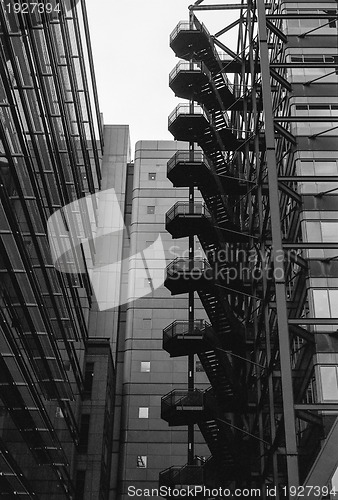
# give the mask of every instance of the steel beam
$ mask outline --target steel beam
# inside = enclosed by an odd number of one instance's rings
[[[266,152],[271,218],[271,224],[273,248],[273,260],[275,272],[275,287],[277,314],[278,337],[280,354],[282,395],[285,439],[287,456],[286,460],[288,480],[289,484],[297,487],[299,483],[294,403],[291,365],[290,360],[290,346],[284,272],[284,265],[277,258],[283,251],[281,222],[279,202],[277,167],[274,130],[274,118],[271,97],[270,67],[265,6],[264,0],[257,0],[258,36],[260,54],[262,85],[262,96],[265,121]]]
[[[338,403],[308,403],[310,404],[305,403],[303,404],[295,404],[295,410],[312,411],[336,411],[338,415]],[[336,457],[338,458],[336,452]]]
[[[195,5],[197,4],[189,6],[189,10],[193,11],[197,11],[218,10],[231,10],[242,9],[247,8],[247,6],[242,4],[222,4],[216,5],[218,4],[206,5]]]
[[[326,14],[322,14],[310,13],[308,14],[267,14],[266,17],[267,20],[276,19],[285,20],[290,19],[288,20],[297,19],[328,19],[328,15]]]
[[[286,116],[282,117],[278,116],[274,118],[275,123],[288,122],[338,122],[338,116],[336,115],[329,115],[325,116]]]
[[[327,243],[321,242],[286,242],[284,243],[283,244],[283,248],[286,249],[338,249],[338,242],[325,242]],[[271,240],[270,239],[270,244],[272,244]]]
[[[291,326],[291,324],[296,325],[338,325],[338,318],[304,318],[300,317],[298,318],[289,318],[288,322]],[[337,334],[338,336],[338,331]]]

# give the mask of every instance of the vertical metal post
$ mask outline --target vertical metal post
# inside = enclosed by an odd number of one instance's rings
[[[190,423],[188,426],[188,465],[194,465],[194,424]],[[188,303],[188,312],[189,332],[190,336],[193,332],[194,326],[194,292],[193,290],[189,292]],[[195,363],[194,354],[190,354],[188,357],[188,391],[194,391],[194,377]],[[194,234],[189,237],[189,269],[191,272],[194,267]],[[189,187],[189,213],[193,213],[194,209],[194,186],[192,183]],[[194,142],[190,142],[189,147],[189,160],[194,161]],[[194,113],[194,101],[190,99],[189,107],[190,105],[190,113]],[[190,11],[190,26],[193,30],[193,13]],[[190,61],[190,66],[193,67],[193,60]]]
[[[274,119],[272,105],[269,60],[265,5],[264,0],[257,0],[258,31],[262,84],[262,93],[265,121],[266,157],[268,172],[268,181],[272,236],[274,273],[274,279],[276,294],[277,320],[280,356],[283,409],[286,449],[286,457],[288,481],[289,485],[298,487],[299,481],[295,420],[290,347],[286,301],[284,267],[282,256],[284,256],[282,241],[279,200],[276,156],[274,130]]]
[[[260,235],[263,235],[264,212],[262,196],[262,185],[261,180],[263,176],[262,167],[260,160],[259,143],[259,136],[255,135],[255,152],[257,187],[256,195],[257,197],[258,220]],[[253,87],[255,80],[255,63],[254,48],[252,42],[254,35],[254,24],[252,18],[252,13],[253,5],[251,0],[248,1],[248,20],[247,24],[249,31],[248,37],[250,45],[249,54],[250,68]],[[276,436],[276,427],[274,405],[274,398],[272,372],[268,376],[268,393],[269,421],[271,440],[272,444]],[[270,364],[272,355],[271,334],[269,322],[269,306],[267,302],[262,313],[264,315],[266,366],[268,368]],[[273,484],[276,488],[276,499],[280,499],[279,488],[279,480],[277,458],[276,452],[274,452],[272,458],[272,466]],[[266,296],[268,284],[266,266],[262,263],[262,277],[263,297]],[[254,115],[256,115],[255,125],[259,115],[258,106],[255,88],[253,88],[252,97],[252,107]],[[260,439],[264,440],[264,431],[263,412],[260,411],[258,419]],[[261,442],[261,474],[266,466],[265,461],[265,452],[263,442]],[[260,336],[259,321],[259,316],[255,313],[254,321],[255,323],[255,334]],[[258,402],[262,398],[261,381],[257,379],[257,390]],[[259,251],[264,255],[264,262],[266,261],[267,251],[263,240]],[[266,498],[266,483],[262,485],[262,498]],[[256,362],[259,363],[259,358],[260,350],[256,351]],[[256,303],[253,308],[256,309]]]
[[[194,424],[189,424],[188,429],[188,462],[191,466],[194,462]],[[188,356],[188,390],[194,390],[194,383],[195,357],[193,353]],[[194,329],[194,292],[193,290],[189,292],[189,334],[192,334]],[[194,235],[189,237],[189,264],[191,270],[194,266]],[[194,186],[189,186],[189,212],[194,211]],[[193,148],[190,153],[193,155]]]

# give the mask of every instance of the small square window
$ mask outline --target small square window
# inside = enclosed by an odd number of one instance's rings
[[[154,214],[155,212],[155,206],[147,206],[147,214]]]
[[[147,468],[147,456],[137,456],[137,468]]]
[[[148,173],[148,180],[156,180],[156,173],[155,173],[151,172],[153,173]]]
[[[144,418],[142,419],[146,418],[145,419],[149,418],[149,408],[147,407],[139,407],[139,418]]]
[[[141,361],[141,372],[150,372],[150,361]]]
[[[143,328],[144,330],[148,330],[152,328],[152,319],[150,318],[143,318]]]

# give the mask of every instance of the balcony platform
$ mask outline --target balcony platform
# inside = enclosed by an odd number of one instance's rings
[[[197,142],[200,146],[203,142],[203,138],[210,136],[211,141],[214,137],[215,144],[217,144],[216,130],[210,123],[205,113],[195,109],[194,112],[190,112],[183,109],[182,105],[176,108],[176,116],[171,115],[169,118],[168,131],[174,136],[175,140],[191,142]],[[229,128],[223,128],[217,131],[226,151],[233,151],[237,149],[241,146],[241,141],[238,140]]]
[[[167,266],[166,275],[164,286],[170,291],[172,295],[187,293],[190,291],[207,288],[212,282],[212,270],[208,262],[204,258],[195,259],[192,266],[190,266],[190,262],[188,258],[177,258]]]
[[[212,415],[210,410],[205,404],[205,399],[204,392],[197,389],[191,390],[174,390],[161,398],[161,418],[166,421],[167,421],[170,426],[182,426],[191,424],[210,419]]]
[[[210,45],[208,32],[205,30],[198,30],[193,26],[193,30],[189,22],[181,21],[174,29],[170,36],[170,47],[174,52],[177,57],[188,60],[190,59],[194,53],[199,51],[209,46]]]
[[[200,151],[179,151],[167,162],[167,178],[173,183],[174,187],[187,187],[193,185],[207,189],[207,191],[218,190],[216,179],[217,173],[213,174],[208,160],[204,154]],[[246,182],[233,178],[229,175],[218,175],[218,177],[226,194],[243,194],[247,192],[248,187]]]
[[[175,321],[168,326],[163,331],[163,349],[167,351],[170,355],[170,357],[179,357],[206,351],[211,348],[213,333],[211,325],[203,320],[194,321],[193,328],[189,330],[189,321]]]
[[[159,487],[163,486],[172,490],[179,490],[183,493],[177,497],[187,497],[187,490],[195,487],[196,486],[204,486],[204,465],[189,465],[187,464],[183,466],[173,466],[159,473]],[[168,493],[167,498],[174,498],[172,494]],[[202,494],[198,495],[198,492],[195,497],[204,498]],[[176,499],[177,495],[175,495]]]
[[[204,104],[208,107],[210,106],[216,109],[221,109],[221,105],[216,94],[212,80],[212,76],[210,72],[206,67],[204,63],[189,63],[180,61],[175,67],[169,75],[169,86],[176,96],[180,98],[196,101],[200,104]],[[233,93],[226,84],[226,82],[221,80],[216,87],[220,99],[222,104],[225,108],[233,107],[235,100]],[[243,102],[241,103],[241,110],[243,107]]]
[[[201,202],[197,202],[191,207],[189,202],[178,202],[166,213],[166,230],[170,233],[173,238],[180,238],[213,231],[212,219],[210,214],[205,205]]]
[[[184,99],[193,100],[197,100],[193,97],[200,91],[202,87],[209,84],[209,77],[203,72],[200,64],[184,62],[180,61],[171,72],[169,76],[169,86],[176,96]]]
[[[191,152],[187,151],[179,151],[167,162],[167,178],[173,183],[174,187],[187,187],[191,185],[199,186],[204,184],[211,181],[212,175],[210,168],[204,154],[199,151],[195,151]]]

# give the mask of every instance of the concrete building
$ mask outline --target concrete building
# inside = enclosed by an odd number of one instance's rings
[[[168,159],[180,148],[186,148],[186,144],[172,141],[141,141],[136,144],[134,164],[129,166],[132,181],[127,186],[126,195],[128,206],[126,221],[127,229],[125,233],[130,253],[128,303],[121,308],[120,325],[120,353],[123,364],[117,364],[118,387],[116,391],[122,393],[122,413],[120,433],[120,448],[117,493],[118,498],[127,498],[129,488],[158,488],[158,475],[161,470],[170,466],[173,461],[184,465],[187,451],[186,430],[182,425],[172,430],[161,418],[161,396],[175,387],[185,387],[187,379],[187,362],[185,358],[171,360],[162,347],[162,331],[176,320],[187,321],[188,296],[172,297],[164,286],[165,268],[172,258],[181,255],[187,241],[173,242],[165,229],[165,214],[175,201],[185,199],[188,190],[181,188],[173,189],[166,175]],[[197,365],[196,381],[197,387],[205,387],[206,379],[205,373]],[[199,435],[196,445],[196,454],[204,456],[208,450]],[[196,315],[201,319],[206,318],[200,302],[196,300]]]

